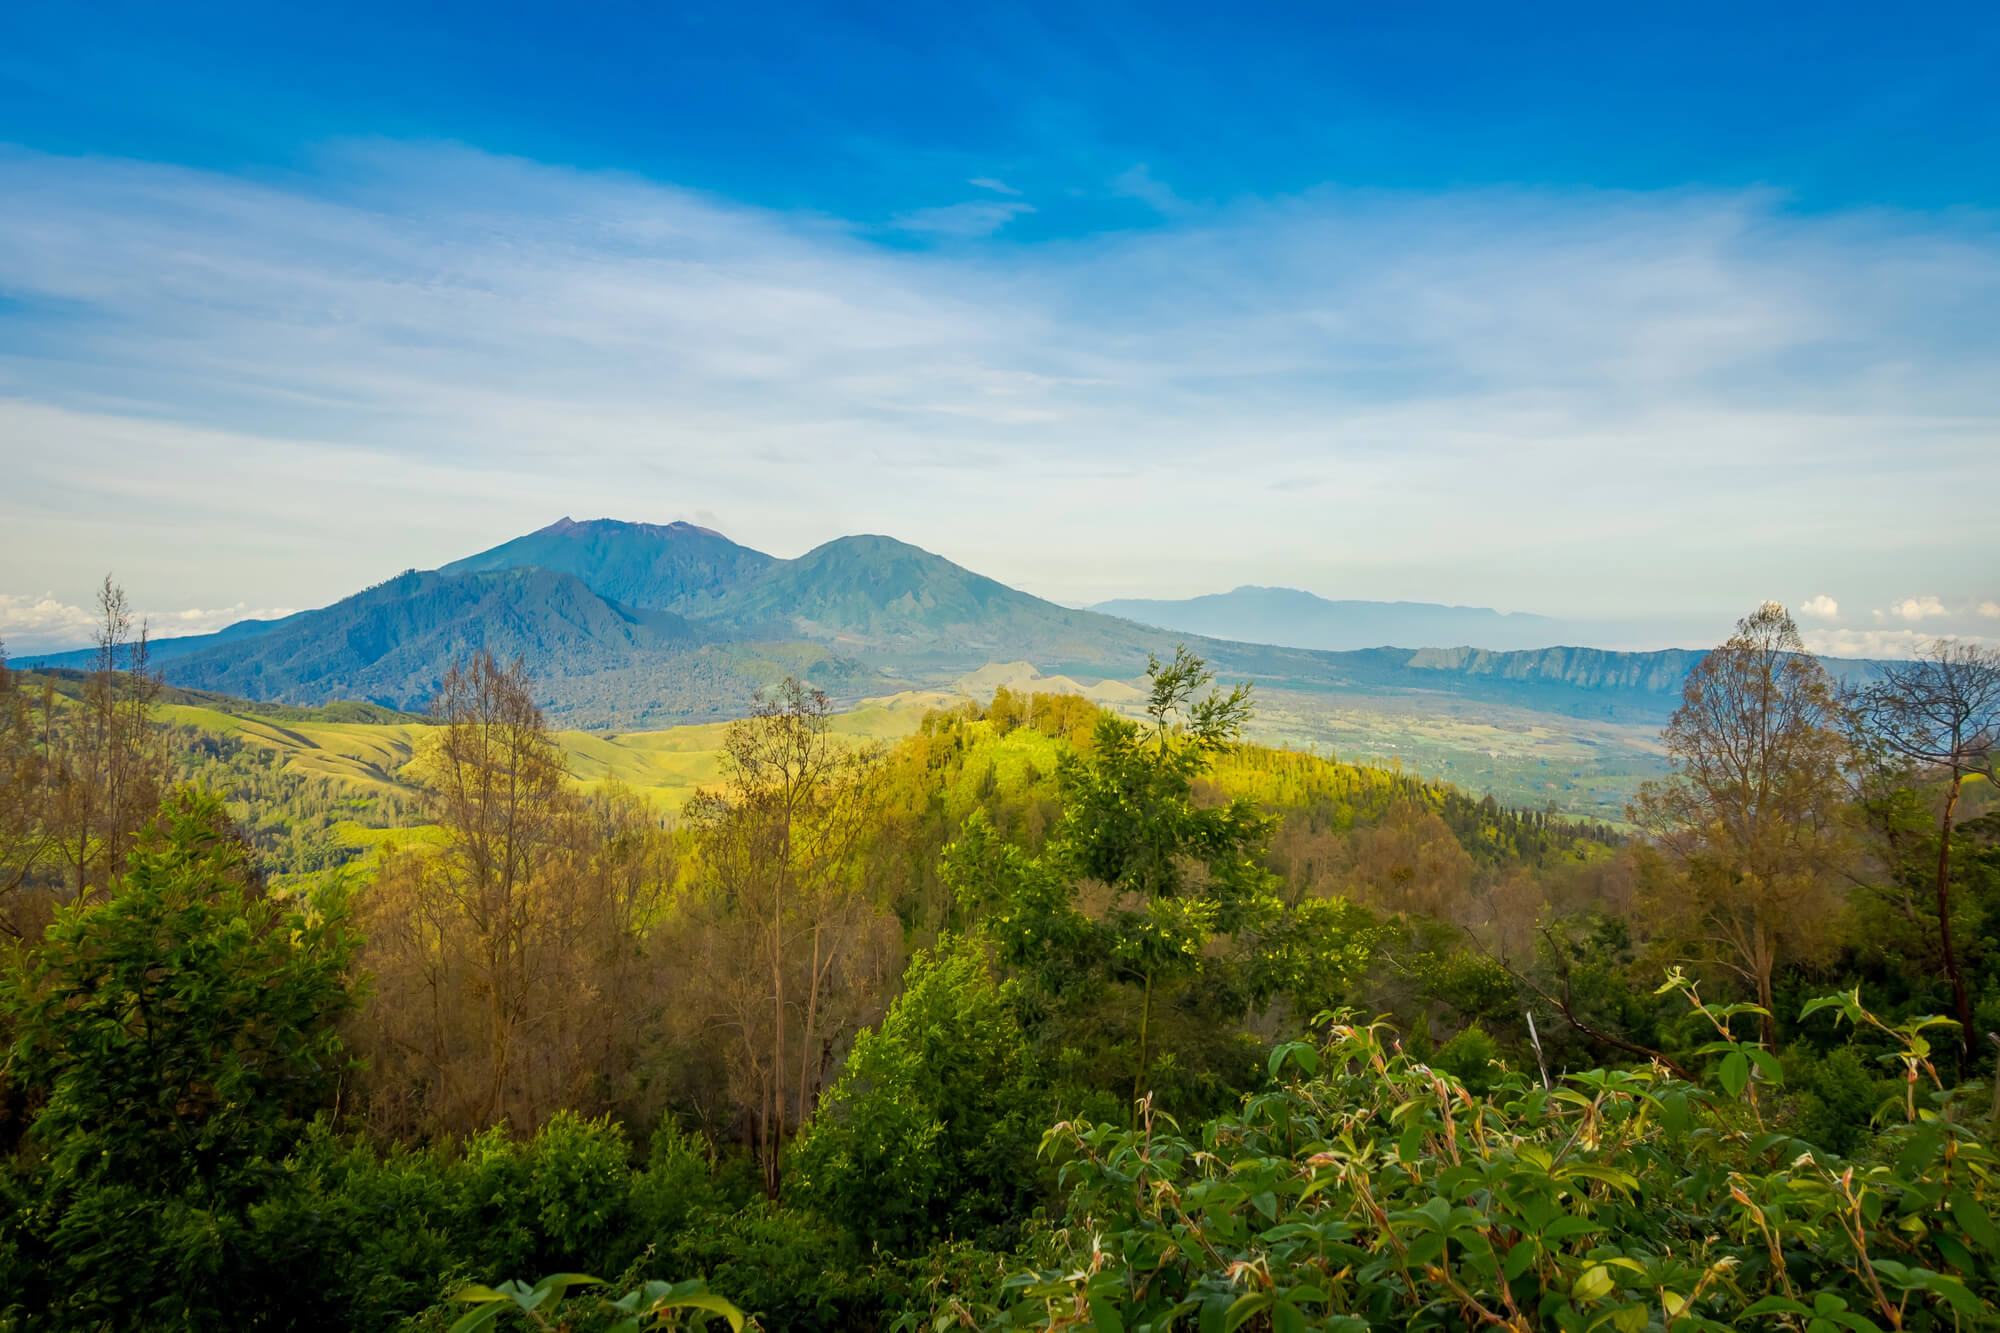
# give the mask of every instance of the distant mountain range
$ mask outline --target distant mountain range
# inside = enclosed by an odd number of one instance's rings
[[[838,538],[789,561],[747,548],[703,527],[567,519],[433,571],[405,573],[325,608],[156,644],[154,659],[170,683],[303,707],[356,698],[403,710],[424,708],[450,664],[479,649],[526,661],[561,726],[630,728],[742,714],[756,691],[788,674],[803,675],[843,702],[915,687],[945,688],[993,663],[1021,664],[1086,681],[1133,680],[1183,640],[1228,676],[1335,700],[1400,699],[1512,706],[1571,716],[1651,722],[1665,716],[1698,652],[1620,653],[1588,648],[1380,647],[1342,651],[1259,642],[1291,621],[1370,639],[1394,626],[1505,626],[1510,634],[1537,620],[1468,608],[1329,602],[1284,589],[1255,589],[1184,603],[1111,603],[1148,619],[1060,607],[887,536]],[[47,665],[81,665],[88,652],[38,658]],[[1437,641],[1492,639],[1492,634],[1438,633]]]
[[[1539,648],[1563,641],[1569,631],[1564,621],[1526,613],[1502,613],[1491,609],[1401,601],[1328,600],[1298,589],[1242,585],[1230,592],[1176,600],[1121,599],[1098,603],[1089,609],[1165,629],[1221,639],[1330,651],[1347,651],[1386,646],[1466,646],[1494,651]]]

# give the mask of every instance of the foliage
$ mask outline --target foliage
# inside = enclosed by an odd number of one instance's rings
[[[305,909],[266,895],[215,797],[186,789],[169,798],[131,856],[130,868],[107,899],[63,908],[38,951],[5,983],[5,1010],[14,1032],[12,1075],[41,1100],[30,1131],[34,1201],[20,1224],[42,1294],[63,1319],[185,1318],[200,1308],[227,1308],[248,1210],[268,1191],[306,1116],[323,1103],[344,1067],[335,1022],[352,1001],[346,974],[353,943],[336,905]]]
[[[710,1316],[719,1317],[739,1333],[746,1320],[739,1308],[709,1290],[699,1278],[676,1283],[650,1281],[615,1299],[599,1298],[615,1317],[606,1333],[639,1333],[643,1330],[700,1327],[708,1323]],[[450,1333],[474,1333],[499,1323],[508,1314],[517,1313],[534,1328],[552,1330],[568,1327],[568,1319],[553,1323],[549,1317],[570,1291],[604,1286],[600,1279],[576,1274],[560,1274],[548,1276],[531,1286],[514,1279],[495,1288],[474,1284],[456,1293],[454,1299],[474,1307],[451,1326]]]
[[[1872,1161],[1848,1162],[1757,1123],[1754,1083],[1781,1080],[1780,1062],[1763,1048],[1723,1038],[1714,1049],[1720,1096],[1653,1070],[1580,1073],[1553,1091],[1510,1073],[1486,1097],[1400,1051],[1381,1027],[1336,1019],[1322,1043],[1292,1042],[1273,1051],[1272,1070],[1294,1076],[1190,1134],[1159,1113],[1133,1129],[1066,1123],[1050,1131],[1048,1150],[1065,1158],[1069,1246],[1056,1266],[1008,1280],[987,1317],[988,1328],[1372,1328],[1731,1329],[1758,1318],[1805,1329],[2000,1326],[2000,1243],[1990,1219],[2000,1202],[1996,1155],[1963,1122],[1964,1107],[1938,1088],[1916,1095]],[[1895,1028],[1906,1069],[1926,1069],[1922,1023]],[[1695,1002],[1695,1012],[1726,1033],[1730,1012]],[[1871,1022],[1852,997],[1822,1002]]]
[[[878,1027],[860,1034],[840,1076],[796,1148],[791,1164],[802,1196],[865,1242],[907,1253],[938,1237],[982,1237],[1019,1220],[1037,1193],[1034,1150],[1046,1118],[1047,1097],[1033,1078],[1026,1039],[989,975],[983,950],[971,939],[945,937],[934,953],[916,953],[904,977],[904,989]]]

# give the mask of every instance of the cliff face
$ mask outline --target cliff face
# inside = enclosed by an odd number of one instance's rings
[[[1577,647],[1558,647],[1502,652],[1462,648],[1423,648],[1413,653],[1407,664],[1413,670],[1434,670],[1520,682],[1570,686],[1574,688],[1667,694],[1677,694],[1686,675],[1705,656],[1702,651],[1678,649],[1636,653]]]

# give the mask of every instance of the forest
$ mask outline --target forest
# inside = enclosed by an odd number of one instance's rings
[[[1245,743],[1257,696],[1186,650],[1153,662],[1143,703],[1114,713],[1074,696],[1007,691],[934,712],[892,744],[839,734],[825,694],[786,678],[728,728],[720,779],[678,809],[568,771],[524,668],[479,653],[446,673],[405,778],[416,795],[279,770],[258,747],[173,725],[122,593],[106,579],[95,660],[71,670],[0,672],[0,1329],[1087,1330],[2000,1329],[2000,652],[1944,640],[1864,685],[1837,686],[1776,603],[1758,608],[1693,669],[1662,740],[1672,773],[1641,788],[1620,825],[1574,822],[1399,772]]]

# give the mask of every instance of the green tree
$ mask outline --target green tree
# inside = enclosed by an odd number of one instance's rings
[[[798,1143],[794,1163],[800,1188],[825,1214],[862,1237],[903,1252],[944,1235],[963,1237],[1013,1223],[1024,1213],[1036,1190],[1034,1163],[1047,1101],[1032,1080],[1026,1039],[990,975],[982,948],[973,940],[946,935],[934,954],[920,951],[908,966],[904,990],[877,1028],[862,1032],[812,1126]]]
[[[266,893],[218,798],[185,788],[169,798],[131,853],[128,870],[105,899],[64,907],[31,960],[5,983],[4,1008],[14,1030],[13,1076],[43,1099],[29,1133],[41,1155],[26,1232],[55,1322],[94,1326],[199,1324],[229,1306],[248,1210],[273,1183],[306,1115],[324,1104],[344,1066],[335,1023],[353,1000],[346,973],[353,943],[338,909],[309,910]]]
[[[1250,711],[1249,686],[1202,691],[1214,680],[1202,659],[1181,647],[1170,663],[1149,662],[1152,684],[1143,721],[1099,713],[1087,748],[1066,750],[1057,772],[1062,817],[1044,854],[1034,858],[1002,841],[989,824],[975,817],[945,854],[945,875],[964,902],[985,914],[983,924],[1003,961],[1037,982],[1044,997],[1075,1009],[1091,1002],[1107,981],[1139,992],[1130,1098],[1137,1103],[1154,1071],[1156,991],[1201,977],[1213,983],[1203,1008],[1240,1012],[1258,998],[1257,982],[1303,975],[1296,965],[1253,967],[1262,934],[1284,937],[1277,947],[1296,953],[1299,931],[1290,930],[1262,857],[1273,822],[1248,799],[1214,800],[1203,780],[1238,743]]]

